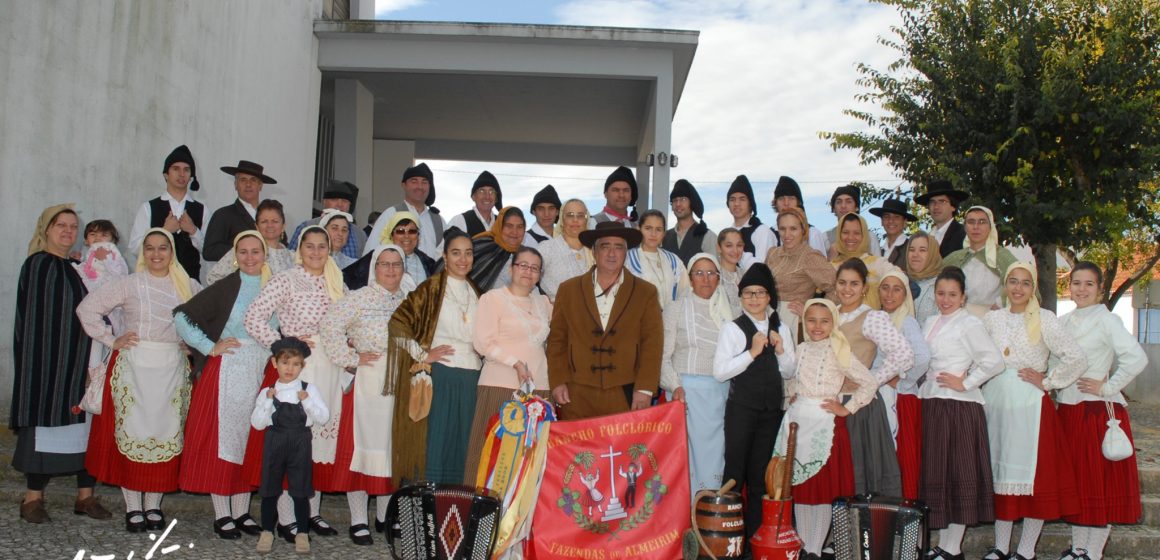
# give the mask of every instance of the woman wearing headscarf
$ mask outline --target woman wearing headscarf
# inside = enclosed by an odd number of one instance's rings
[[[415,285],[405,269],[403,250],[393,243],[378,246],[372,253],[373,273],[366,286],[333,303],[321,324],[320,337],[322,346],[335,365],[354,374],[353,389],[342,395],[343,416],[340,422],[334,472],[338,491],[346,491],[351,517],[350,536],[355,545],[371,545],[373,541],[368,523],[368,495],[377,496],[376,526],[382,526],[390,493],[393,489],[391,478],[391,424],[395,402],[393,396],[381,394],[386,377],[386,361],[384,357],[388,344],[387,325],[395,310]]]
[[[698,253],[689,260],[690,289],[664,311],[664,341],[661,368],[660,386],[671,394],[672,400],[685,401],[689,448],[689,467],[692,491],[721,488],[725,449],[724,434],[725,404],[729,394],[730,384],[713,379],[713,361],[721,327],[735,318],[721,284],[717,258],[707,253]],[[740,234],[733,229],[733,234],[740,243]]]
[[[310,225],[301,230],[297,245],[296,266],[272,277],[261,290],[245,314],[244,325],[246,332],[266,349],[283,337],[297,337],[310,345],[312,350],[300,375],[302,379],[318,389],[331,413],[327,423],[312,426],[313,486],[316,492],[310,500],[311,526],[307,529],[323,536],[338,534],[320,515],[320,503],[322,492],[335,492],[335,465],[339,426],[342,417],[341,394],[349,383],[349,376],[343,377],[341,370],[334,366],[319,340],[320,324],[332,304],[344,296],[342,274],[331,255],[331,237],[322,225]],[[260,457],[264,436],[263,431],[251,431],[247,446],[247,455]],[[293,507],[288,495],[284,493],[278,504],[279,520],[294,520]],[[292,542],[299,528],[292,522],[279,526],[279,533],[287,540]],[[271,384],[276,372],[268,362],[262,386]],[[254,484],[261,474],[256,470],[247,469],[247,479]],[[271,318],[277,316],[278,331],[271,326]],[[247,465],[260,465],[260,461],[248,460]]]
[[[276,200],[270,199],[264,199],[258,206],[256,210],[256,231],[260,232],[260,236],[266,247],[266,257],[265,261],[270,270],[271,274],[276,274],[294,266],[294,252],[285,246],[285,217],[282,204]],[[237,270],[239,265],[235,254],[232,249],[225,253],[221,259],[214,264],[207,276],[207,287]]]
[[[507,286],[511,282],[510,267],[512,257],[521,246],[525,233],[526,221],[521,210],[515,207],[510,206],[501,209],[489,230],[479,233],[472,238],[474,259],[469,277],[481,291],[485,292],[495,287]]]
[[[175,257],[173,235],[161,228],[152,228],[146,234],[139,249],[135,273],[104,286],[86,297],[77,308],[77,314],[85,330],[93,339],[113,348],[102,396],[102,413],[94,418],[90,435],[86,467],[98,481],[122,487],[126,506],[126,529],[131,532],[162,529],[166,522],[160,506],[163,493],[178,490],[180,457],[183,449],[183,433],[190,392],[190,364],[182,348],[174,324],[172,310],[200,291],[200,285],[188,276]],[[117,338],[103,318],[117,308],[122,309],[126,332]]]
[[[330,208],[323,210],[318,223],[328,234],[332,250],[331,257],[339,268],[343,269],[354,263],[356,259],[343,253],[343,248],[346,244],[350,234],[350,228],[354,220],[352,215],[337,209]]]
[[[987,331],[1003,353],[1006,369],[983,386],[995,495],[995,544],[983,560],[1028,559],[1036,557],[1035,550],[1044,521],[1079,513],[1073,467],[1067,460],[1067,435],[1061,429],[1050,391],[1072,385],[1088,366],[1084,353],[1052,312],[1039,308],[1035,266],[1029,263],[1015,262],[1006,270],[1004,289],[1008,303],[1006,308],[988,312],[982,319]],[[1009,555],[1013,522],[1023,518],[1018,551]]]
[[[662,248],[661,244],[666,230],[666,216],[658,210],[652,209],[641,214],[638,224],[642,235],[642,240],[640,246],[629,249],[624,266],[636,276],[647,281],[656,287],[662,311],[674,302],[688,287],[687,269],[676,254]]]
[[[13,350],[13,386],[9,427],[16,432],[17,441],[12,463],[14,469],[25,474],[27,489],[19,510],[21,518],[34,524],[50,521],[44,506],[43,492],[51,477],[76,473],[77,496],[73,511],[98,519],[107,519],[112,516],[92,493],[96,480],[85,468],[85,453],[88,437],[88,416],[72,408],[84,395],[91,342],[75,312],[88,292],[68,253],[76,241],[80,223],[71,203],[49,207],[42,212],[29,245],[27,258],[21,268],[17,289]]]
[[[1071,525],[1072,545],[1061,558],[1101,559],[1112,524],[1135,524],[1143,515],[1136,454],[1117,461],[1108,460],[1101,451],[1101,443],[1109,428],[1108,423],[1112,416],[1132,443],[1132,429],[1122,389],[1146,368],[1149,359],[1135,336],[1125,328],[1123,322],[1102,303],[1103,279],[1101,269],[1092,263],[1081,261],[1073,268],[1070,279],[1071,296],[1078,308],[1061,318],[1064,329],[1072,335],[1087,357],[1087,367],[1078,380],[1057,391],[1058,411],[1061,431],[1069,436],[1066,458],[1074,467],[1081,509],[1078,514],[1065,516],[1065,521]]]
[[[914,304],[906,275],[896,269],[884,276],[879,286],[879,294],[883,312],[889,314],[892,325],[903,335],[914,355],[914,363],[905,376],[901,376],[879,388],[879,394],[884,401],[896,447],[902,486],[902,496],[908,499],[917,499],[921,469],[921,404],[918,398],[919,382],[926,374],[930,361],[930,350],[922,333],[922,328],[914,316]],[[872,370],[880,369],[886,354],[878,354],[872,366]]]
[[[484,361],[479,380],[465,465],[464,483],[475,486],[478,480],[478,472],[491,418],[505,401],[511,400],[513,392],[530,383],[536,394],[547,400],[549,396],[547,361],[545,346],[552,314],[552,305],[547,297],[535,291],[541,275],[542,258],[537,249],[523,246],[516,253],[510,265],[511,284],[494,288],[480,296],[472,333],[473,345]]]
[[[780,246],[770,250],[764,260],[776,279],[779,294],[778,315],[789,328],[791,333],[796,337],[804,302],[819,293],[829,295],[833,292],[836,275],[834,266],[829,265],[824,255],[810,246],[807,237],[810,227],[804,212],[798,208],[787,208],[779,212],[777,219]]]
[[[873,309],[879,309],[878,294],[878,283],[886,273],[897,268],[885,258],[876,256],[870,253],[870,233],[865,219],[856,213],[845,214],[839,221],[837,229],[838,238],[833,245],[832,249],[837,255],[830,263],[836,268],[851,258],[857,258],[865,264],[868,272],[866,283],[867,290],[866,299],[866,304]]]
[[[920,325],[924,324],[927,318],[938,315],[939,311],[935,301],[934,286],[936,278],[943,268],[943,264],[938,243],[931,235],[923,231],[919,231],[912,235],[907,243],[906,272],[914,299],[914,315]]]
[[[404,267],[408,276],[417,284],[426,280],[437,269],[437,261],[418,249],[420,232],[419,219],[415,214],[409,211],[398,211],[392,215],[383,230],[379,245],[394,244],[404,252]],[[344,281],[348,289],[355,290],[368,285],[368,278],[373,278],[370,251],[354,263],[343,269]]]
[[[981,206],[972,206],[964,216],[966,238],[961,249],[950,254],[943,260],[944,266],[953,266],[962,269],[966,279],[966,309],[972,314],[981,318],[989,311],[1001,309],[1004,304],[1002,280],[1007,269],[1017,260],[1009,250],[999,244],[997,227],[991,209]]]
[[[471,239],[456,228],[445,231],[443,246],[445,267],[411,292],[392,316],[388,327],[390,339],[387,349],[387,378],[383,390],[385,394],[393,394],[400,406],[396,406],[392,423],[392,477],[399,485],[421,480],[459,484],[462,480],[481,364],[473,346],[473,325],[477,312],[479,290],[468,276],[472,269],[473,256]]]
[[[537,246],[542,255],[544,263],[540,286],[549,299],[554,301],[559,285],[564,281],[589,271],[594,264],[591,250],[580,243],[579,234],[588,229],[589,214],[584,202],[578,199],[571,199],[565,202],[561,210],[560,223],[557,229],[558,234]]]
[[[257,230],[247,230],[236,235],[230,253],[237,263],[236,270],[174,309],[174,321],[177,332],[192,353],[192,370],[195,376],[180,473],[180,486],[183,491],[210,494],[215,513],[214,530],[221,539],[238,539],[242,532],[253,535],[260,534],[260,527],[250,515],[251,486],[244,476],[243,465],[250,428],[248,423],[270,351],[248,335],[243,324],[246,311],[270,276],[270,270],[265,261],[266,249],[262,235]]]

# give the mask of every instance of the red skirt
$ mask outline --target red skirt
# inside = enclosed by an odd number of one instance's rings
[[[242,467],[242,478],[253,490],[257,490],[261,482],[261,472],[265,430],[255,430],[251,426]],[[278,378],[277,370],[269,360],[264,371],[261,386],[263,391],[273,386]]]
[[[1067,455],[1074,464],[1080,509],[1078,514],[1064,516],[1064,520],[1071,524],[1090,526],[1104,526],[1110,524],[1137,524],[1142,515],[1139,480],[1136,455],[1119,461],[1109,461],[1102,455],[1101,444],[1107,428],[1108,415],[1103,401],[1087,401],[1074,405],[1060,405],[1057,412],[1060,429],[1066,436]],[[1130,441],[1134,442],[1128,413],[1121,404],[1113,404],[1116,417]]]
[[[1050,521],[1066,516],[1078,514],[1080,510],[1073,465],[1065,459],[1069,454],[1066,433],[1061,427],[1054,403],[1048,395],[1044,393],[1041,403],[1041,415],[1033,495],[1018,496],[995,493],[994,499],[996,519],[1015,521],[1026,517]]]
[[[793,499],[796,504],[805,505],[830,505],[835,498],[854,495],[855,491],[853,457],[845,417],[835,417],[834,435],[829,458],[819,472],[801,484],[793,486]]]
[[[113,369],[120,356],[119,351],[114,351],[110,357],[102,394],[102,414],[93,415],[85,461],[85,469],[100,482],[133,491],[148,492],[172,492],[178,490],[178,482],[181,457],[177,456],[167,461],[159,463],[141,463],[132,461],[120,452],[115,441],[115,432],[116,420],[114,402],[111,395],[111,380],[113,376]]]
[[[898,434],[896,442],[896,451],[901,473],[903,497],[909,500],[918,500],[921,471],[922,412],[921,400],[915,395],[907,394],[898,394],[896,404],[898,420]]]
[[[185,431],[185,438],[179,482],[181,490],[186,492],[231,495],[251,492],[251,487],[243,476],[243,465],[223,460],[218,456],[218,437],[219,419],[218,408],[219,378],[221,355],[208,358],[199,378],[194,385]]]

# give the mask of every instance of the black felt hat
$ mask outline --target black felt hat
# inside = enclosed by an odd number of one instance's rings
[[[766,264],[759,262],[754,262],[746,271],[743,275],[738,284],[738,291],[739,297],[743,289],[749,286],[759,286],[765,288],[769,293],[772,298],[776,298],[775,285],[775,281],[772,273]]]
[[[404,182],[413,177],[422,177],[427,179],[429,183],[429,192],[424,203],[427,207],[434,204],[436,196],[435,186],[433,178],[433,173],[426,163],[421,163],[415,166],[409,167],[404,171],[401,181]]]
[[[323,195],[323,199],[344,199],[353,204],[356,202],[359,189],[352,183],[346,181],[330,180],[326,189]]]
[[[895,198],[889,198],[883,201],[882,207],[878,208],[870,208],[869,213],[880,218],[887,213],[896,214],[901,216],[910,222],[918,221],[918,217],[908,212],[908,206],[906,202]]]
[[[679,179],[674,185],[669,197],[670,203],[674,199],[680,197],[684,197],[689,199],[692,210],[698,219],[703,219],[704,209],[704,205],[702,200],[694,186],[688,181],[684,179]]]
[[[796,181],[790,177],[786,176],[780,176],[774,191],[774,199],[784,196],[794,196],[798,202],[798,208],[804,209],[804,201],[800,187]]]
[[[835,205],[837,197],[844,195],[850,195],[856,204],[856,208],[860,208],[861,202],[860,194],[861,194],[859,187],[852,185],[845,185],[835,189],[831,197],[830,204],[832,211]]]
[[[236,166],[224,166],[219,169],[224,172],[234,177],[238,173],[245,173],[257,177],[263,184],[277,184],[276,180],[264,174],[264,167],[257,163],[245,160],[240,160]]]
[[[300,353],[304,359],[311,355],[311,349],[305,342],[298,338],[294,337],[284,337],[274,342],[271,346],[271,353],[276,356],[280,350],[287,349],[295,350]]]
[[[639,246],[643,236],[639,230],[625,226],[618,221],[599,222],[593,229],[582,231],[579,235],[579,239],[582,244],[590,249],[593,248],[597,240],[604,237],[619,237],[625,240],[629,249]]]
[[[949,181],[943,180],[937,180],[928,184],[927,191],[923,194],[915,197],[916,203],[926,207],[933,196],[944,195],[948,197],[956,208],[969,198],[970,194],[965,191],[955,189]]]
[[[562,206],[562,202],[553,186],[549,184],[535,194],[531,203],[529,210],[534,214],[534,210],[538,205],[547,203],[553,205],[559,210]]]
[[[502,197],[502,191],[496,177],[490,172],[485,170],[480,174],[472,185],[470,193],[474,195],[477,190],[484,187],[492,187],[496,193],[496,199],[495,208],[503,208]]]
[[[163,169],[163,174],[168,172],[169,168],[175,163],[181,162],[189,165],[191,173],[191,182],[189,186],[191,191],[196,191],[200,190],[200,185],[197,179],[195,162],[191,152],[186,145],[181,145],[176,148],[166,157]]]
[[[628,182],[631,188],[631,195],[630,206],[635,206],[638,198],[638,186],[633,172],[625,166],[620,166],[611,173],[606,180],[603,192],[607,192],[608,188],[614,183],[620,181]]]
[[[733,181],[730,186],[727,193],[727,199],[735,193],[740,193],[745,195],[749,202],[751,214],[757,216],[757,207],[755,203],[753,188],[750,182],[746,176],[742,174],[737,176]]]

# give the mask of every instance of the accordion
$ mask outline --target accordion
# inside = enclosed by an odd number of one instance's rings
[[[500,503],[487,490],[464,486],[422,482],[398,490],[391,497],[386,518],[388,548],[395,560],[485,560],[490,557],[500,516]]]
[[[923,558],[929,546],[929,529],[928,508],[920,502],[909,501],[891,497],[861,495],[851,498],[839,498],[832,503],[832,523],[831,532],[836,560],[916,560]]]

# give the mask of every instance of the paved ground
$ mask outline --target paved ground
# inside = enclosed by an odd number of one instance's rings
[[[147,534],[129,534],[124,530],[123,503],[118,488],[101,487],[98,493],[115,518],[106,522],[72,515],[72,479],[54,479],[47,492],[50,523],[34,526],[19,519],[18,506],[23,490],[23,478],[9,467],[14,438],[5,430],[0,432],[0,559],[72,560],[84,549],[84,559],[125,560],[131,552],[134,559],[146,559],[154,543]],[[1160,406],[1133,404],[1130,409],[1141,471],[1145,506],[1144,523],[1138,526],[1114,528],[1105,557],[1118,560],[1160,558]],[[166,497],[162,507],[176,523],[154,552],[151,558],[165,557],[170,560],[262,558],[254,550],[257,538],[247,536],[235,541],[219,540],[212,531],[212,511],[208,497],[177,494]],[[341,533],[335,537],[314,537],[311,559],[390,558],[384,539],[376,534],[374,546],[362,547],[353,545],[347,536],[348,516],[343,496],[327,496],[323,502],[323,514]],[[1045,529],[1038,549],[1039,559],[1054,560],[1068,544],[1067,526],[1050,523]],[[969,557],[977,558],[989,547],[993,534],[990,526],[971,528],[964,543]],[[279,539],[268,559],[297,558],[292,545]],[[163,554],[163,550],[175,545],[180,547]],[[257,513],[257,499],[252,512]]]

